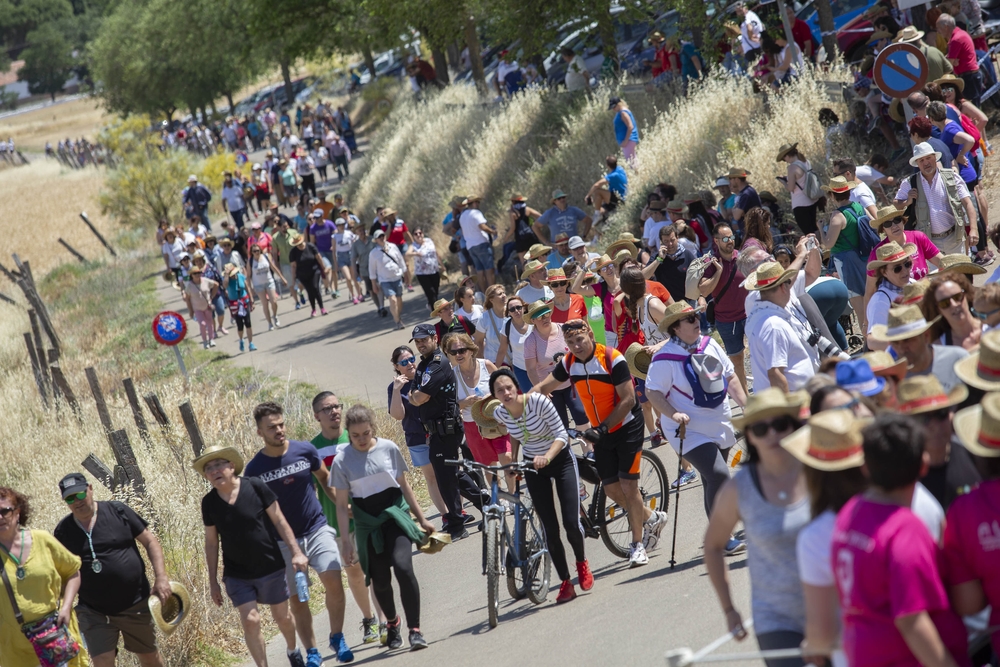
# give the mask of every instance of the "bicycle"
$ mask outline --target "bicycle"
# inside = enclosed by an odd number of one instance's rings
[[[467,460],[445,460],[446,464],[455,466],[467,472],[493,473],[489,504],[483,507],[484,521],[483,534],[483,573],[487,578],[487,605],[490,628],[496,628],[499,618],[499,581],[502,574],[506,576],[508,593],[516,601],[526,597],[537,606],[546,600],[550,583],[551,565],[544,529],[536,517],[529,496],[522,497],[520,473],[535,471],[530,462],[516,462],[505,465],[490,466]],[[511,471],[518,473],[513,493],[500,491],[499,476]],[[513,534],[506,518],[509,513],[513,518]],[[509,507],[500,501],[506,501]]]
[[[627,511],[608,498],[593,460],[574,453],[576,457],[581,479],[595,486],[588,507],[581,503],[581,521],[586,536],[592,538],[599,537],[611,553],[620,558],[629,558],[632,535],[627,516]],[[644,449],[640,453],[639,490],[645,506],[654,511],[667,511],[669,504],[669,479],[665,468],[659,457],[652,450]],[[583,446],[582,434],[571,429],[569,434],[572,444]]]

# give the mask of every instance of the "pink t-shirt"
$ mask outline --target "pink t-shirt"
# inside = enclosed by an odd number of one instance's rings
[[[894,623],[895,619],[924,611],[928,612],[946,647],[958,665],[968,666],[966,630],[960,618],[952,610],[938,572],[937,548],[927,528],[909,508],[873,502],[859,495],[851,499],[838,513],[831,546],[831,557],[841,603],[844,651],[852,667],[918,666],[919,662],[912,654]]]
[[[949,509],[943,538],[942,575],[947,585],[956,585],[976,580],[980,581],[987,599],[992,608],[989,626],[994,627],[1000,624],[1000,480],[993,480],[983,483],[971,493],[957,497]],[[1000,632],[993,633],[992,642],[995,651],[1000,655]]]
[[[954,66],[954,72],[956,76],[964,73],[978,71],[978,63],[972,38],[968,33],[960,28],[956,27],[952,34],[948,45],[947,58],[958,62]]]
[[[524,341],[523,351],[525,359],[534,359],[536,363],[537,374],[540,379],[547,377],[552,371],[555,366],[554,358],[555,354],[568,352],[561,327],[553,323],[553,332],[547,340],[542,338],[535,328]],[[560,390],[570,386],[568,380],[555,387]]]
[[[920,280],[928,274],[927,259],[937,256],[940,252],[936,245],[923,232],[915,231],[904,231],[905,243],[912,243],[917,246],[917,251],[913,258],[914,263],[911,272],[911,277],[915,280]],[[877,260],[876,252],[877,248],[889,242],[888,237],[878,243],[869,255],[868,262]],[[870,277],[875,277],[875,272],[870,270],[866,273]]]

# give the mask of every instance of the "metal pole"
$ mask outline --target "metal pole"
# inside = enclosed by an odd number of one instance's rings
[[[185,382],[189,383],[190,379],[180,351],[178,345],[174,345],[170,347],[172,347],[175,353],[177,361],[179,365],[181,371],[185,378]]]
[[[794,44],[794,41],[790,22],[789,21],[784,0],[777,0],[780,17],[783,25],[786,41],[790,44]]]

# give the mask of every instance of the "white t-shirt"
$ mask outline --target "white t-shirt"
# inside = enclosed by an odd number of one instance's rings
[[[520,297],[524,302],[526,312],[528,306],[534,302],[539,300],[548,302],[554,298],[554,294],[550,287],[544,285],[540,288],[536,288],[528,284],[517,291],[516,296]]]
[[[744,56],[749,51],[755,49],[760,48],[761,44],[759,37],[764,33],[764,27],[760,19],[753,11],[747,10],[743,21],[740,27],[741,33],[741,45]],[[758,41],[751,40],[749,26],[753,26],[758,34]]]
[[[312,157],[308,155],[299,158],[296,165],[296,170],[299,176],[304,176],[310,175],[314,172],[315,163]]]
[[[508,359],[512,359],[512,364],[516,367],[522,370],[526,370],[524,354],[524,343],[533,330],[533,326],[529,324],[523,334],[518,331],[516,326],[511,322],[509,330],[509,335],[508,339],[510,347],[508,351]],[[504,327],[501,331],[505,336],[507,329],[507,322],[511,318],[507,318],[504,323]]]
[[[859,203],[864,208],[875,205],[876,202],[874,194],[870,187],[862,181],[857,183],[856,186],[851,192],[850,201]]]
[[[856,179],[862,182],[871,188],[877,183],[879,179],[884,178],[884,174],[869,165],[860,165],[856,167],[855,173]]]
[[[707,443],[715,443],[721,450],[735,445],[735,436],[731,418],[731,408],[727,399],[718,408],[705,408],[694,405],[692,388],[683,369],[684,362],[664,359],[657,359],[650,364],[645,382],[647,390],[656,390],[666,395],[672,406],[678,411],[688,415],[691,419],[686,428],[685,449],[689,450]],[[704,352],[715,357],[723,364],[725,378],[734,375],[734,367],[723,349],[715,340],[710,338]],[[671,340],[663,346],[656,356],[666,354],[689,355],[686,350]],[[672,433],[678,425],[666,415],[662,415],[661,422],[664,433]],[[677,444],[671,438],[671,445],[677,449]]]
[[[488,223],[485,217],[478,209],[468,209],[462,212],[460,219],[460,225],[467,249],[480,245],[489,243],[489,237],[478,225]]]
[[[343,253],[350,252],[354,242],[359,238],[356,234],[346,229],[344,232],[338,232],[334,234],[335,247],[336,253]]]
[[[869,324],[867,332],[869,335],[876,324],[881,325],[887,324],[889,311],[896,298],[902,294],[902,288],[898,288],[888,281],[883,281],[871,298],[866,311],[867,319]],[[911,278],[910,283],[914,282]]]
[[[583,58],[578,53],[567,65],[565,80],[566,86],[568,91],[573,91],[585,89],[589,80],[589,71]]]
[[[162,254],[166,255],[168,264],[170,269],[178,268],[179,264],[179,258],[182,253],[186,252],[185,246],[181,240],[175,236],[175,241],[171,243],[164,241],[161,247]]]
[[[662,228],[671,224],[669,218],[662,221],[656,221],[651,217],[644,222],[642,238],[647,247],[657,249],[660,247],[659,233]]]
[[[803,323],[806,319],[804,313],[794,316],[788,310],[770,302],[761,301],[747,320],[746,334],[749,344],[755,391],[760,391],[771,386],[767,373],[771,368],[783,368],[790,391],[800,390],[815,373],[819,364],[819,354],[815,347],[806,343],[810,333]]]
[[[472,313],[460,307],[455,310],[455,315],[462,315],[472,322],[476,327],[477,333],[480,329],[480,319],[484,311],[483,306],[474,303],[472,307]]]
[[[503,316],[497,315],[491,310],[483,310],[478,320],[475,322],[477,331],[483,331],[485,335],[484,348],[484,358],[489,360],[495,363],[499,350],[499,342],[500,336],[504,334],[504,329],[507,319]],[[475,308],[482,308],[479,305]]]
[[[194,227],[189,229],[185,236],[185,243],[188,243],[196,237],[204,240],[208,233],[205,224],[199,223]]]
[[[237,211],[242,209],[246,206],[243,197],[243,190],[241,185],[234,181],[231,185],[227,186],[224,185],[221,191],[221,196],[226,205],[227,211]]]
[[[275,286],[273,277],[271,273],[271,266],[267,255],[262,253],[259,258],[255,260],[251,260],[251,267],[252,283],[255,289],[261,289],[272,288]]]

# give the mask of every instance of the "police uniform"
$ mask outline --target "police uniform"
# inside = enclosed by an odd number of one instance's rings
[[[445,459],[458,459],[463,436],[463,427],[457,399],[455,373],[440,349],[435,349],[431,354],[423,357],[417,368],[410,392],[417,390],[429,396],[429,400],[419,406],[420,419],[428,436],[431,461],[442,498],[450,511],[444,518],[453,532],[463,531],[462,502],[459,491],[458,468],[444,464]]]

